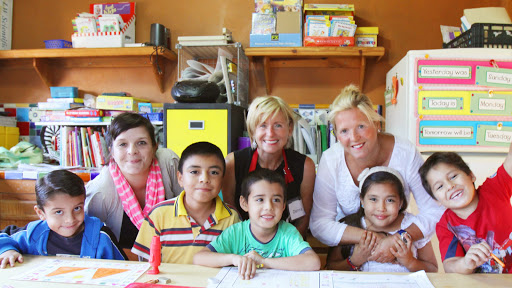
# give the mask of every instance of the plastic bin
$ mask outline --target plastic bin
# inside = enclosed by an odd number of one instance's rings
[[[72,42],[60,39],[55,39],[57,40],[44,40],[45,44],[45,46],[47,49],[64,48],[72,48]]]
[[[512,49],[512,24],[503,24],[481,23],[472,24],[470,29],[448,43],[443,45],[443,48],[468,48],[472,47],[479,48],[505,48]]]

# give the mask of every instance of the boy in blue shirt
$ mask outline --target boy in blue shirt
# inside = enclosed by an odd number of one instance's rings
[[[112,233],[98,218],[85,215],[83,207],[86,195],[84,182],[77,174],[64,170],[54,170],[38,180],[35,187],[37,204],[34,209],[41,220],[31,222],[22,230],[17,232],[10,236],[5,233],[0,234],[0,268],[5,268],[9,263],[12,268],[16,261],[23,263],[23,254],[40,255],[80,255],[80,257],[89,258],[126,260],[123,254],[118,248],[116,240]]]
[[[195,255],[193,263],[213,267],[219,267],[231,265],[238,266],[240,276],[245,280],[253,278],[257,267],[261,267],[285,270],[320,270],[320,261],[318,256],[293,225],[280,220],[286,205],[286,185],[283,177],[276,172],[266,169],[259,169],[249,174],[243,182],[240,200],[241,208],[249,214],[249,220],[232,225],[213,241]]]

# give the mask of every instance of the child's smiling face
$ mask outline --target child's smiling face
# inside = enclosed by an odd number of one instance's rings
[[[373,183],[368,189],[363,199],[361,199],[364,209],[365,219],[368,227],[368,229],[376,231],[384,231],[388,232],[396,230],[400,228],[399,222],[397,228],[397,219],[401,206],[403,202],[400,198],[398,191],[396,191],[396,186],[390,183]]]
[[[250,192],[247,200],[241,196],[240,201],[241,206],[244,211],[248,212],[251,223],[251,230],[254,234],[258,234],[259,231],[275,231],[285,209],[285,201],[283,189],[279,183],[271,183],[265,180],[261,180],[254,183],[250,186]]]
[[[70,237],[74,236],[83,230],[84,216],[85,218],[84,209],[85,195],[73,196],[63,193],[57,193],[47,200],[41,210],[37,205],[34,208],[37,214],[41,220],[46,220],[48,225],[51,230],[64,237]]]
[[[439,163],[431,168],[426,177],[431,190],[436,199],[445,207],[450,209],[456,213],[459,210],[463,210],[476,200],[475,191],[474,182],[476,178],[471,172],[470,176],[458,168],[456,166],[444,163]]]

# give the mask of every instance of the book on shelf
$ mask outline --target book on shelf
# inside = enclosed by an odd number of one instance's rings
[[[71,98],[67,97],[69,98],[47,98],[47,102],[58,103],[84,103],[84,99],[82,98]]]
[[[97,127],[85,127],[63,126],[60,131],[61,133],[61,153],[60,166],[67,166],[94,167],[100,167],[105,164],[106,143],[104,137],[104,129]]]
[[[77,117],[99,117],[103,116],[103,110],[88,108],[78,108],[80,109],[76,109],[66,110],[65,113],[66,116]]]
[[[66,110],[78,107],[84,107],[84,103],[76,103],[56,102],[39,102],[38,105],[38,109],[43,110]]]
[[[97,123],[102,122],[102,118],[104,117],[76,117],[66,116],[66,121],[80,123]]]
[[[187,46],[198,46],[219,45],[225,45],[231,43],[232,43],[232,39],[226,35],[220,35],[218,36],[184,36],[178,37],[178,41],[180,45]]]

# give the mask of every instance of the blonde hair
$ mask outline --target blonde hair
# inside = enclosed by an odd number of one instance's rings
[[[362,93],[356,85],[350,84],[342,89],[341,93],[339,94],[330,106],[330,111],[328,114],[328,119],[333,125],[336,132],[336,124],[334,120],[337,114],[343,111],[355,108],[359,109],[368,119],[375,126],[375,122],[384,121],[384,118],[380,115],[374,110],[373,105],[369,97]]]
[[[248,110],[247,119],[247,130],[252,143],[253,137],[255,131],[258,124],[268,119],[276,116],[277,114],[282,113],[287,120],[287,124],[293,126],[295,122],[295,115],[293,111],[285,101],[279,97],[275,96],[262,96],[254,99],[250,105]],[[290,145],[291,141],[288,141],[287,145]]]

